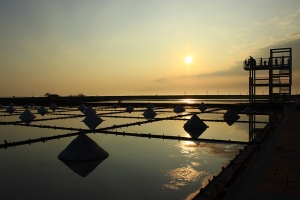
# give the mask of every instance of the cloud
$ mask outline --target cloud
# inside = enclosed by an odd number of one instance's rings
[[[159,83],[164,83],[168,80],[165,78],[162,78],[154,80],[154,82]]]
[[[286,27],[292,23],[294,21],[292,20],[286,20],[288,19],[285,20],[280,22],[279,25],[282,27]]]

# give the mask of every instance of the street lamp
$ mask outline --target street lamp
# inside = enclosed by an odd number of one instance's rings
[[[206,92],[208,96],[208,91],[206,91]]]
[[[219,92],[218,90],[218,94],[219,96]]]

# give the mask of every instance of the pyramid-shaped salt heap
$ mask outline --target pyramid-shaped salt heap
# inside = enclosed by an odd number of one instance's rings
[[[12,105],[9,105],[6,110],[6,112],[10,113],[10,114],[14,112],[15,110]]]
[[[207,128],[207,126],[195,113],[184,125],[184,130],[194,139],[198,138]]]
[[[53,103],[49,106],[50,108],[51,109],[54,111],[59,107],[54,103]]]
[[[157,115],[155,111],[152,110],[152,108],[148,108],[146,109],[148,110],[144,111],[143,116],[146,118],[153,118]]]
[[[62,152],[58,155],[58,159],[70,161],[89,161],[107,158],[109,155],[105,150],[101,148],[98,144],[91,139],[85,134],[79,134]]]
[[[42,115],[43,117],[47,112],[48,114],[48,110],[43,106],[42,106],[38,109],[38,113]]]
[[[26,109],[30,107],[26,104],[22,107]]]
[[[85,104],[83,104],[83,103],[78,107],[78,111],[79,109],[82,113],[86,108]]]
[[[248,107],[243,111],[247,114],[252,114],[253,112],[253,110],[249,107]]]
[[[33,114],[32,114],[30,110],[26,109],[19,117],[22,121],[26,122],[30,122],[32,121],[37,117]]]
[[[32,102],[30,105],[31,109],[34,105]]]
[[[236,121],[241,117],[239,115],[234,112],[236,111],[234,111],[230,108],[229,108],[226,113],[225,113],[223,117],[226,123],[230,126]]]
[[[178,105],[172,110],[176,113],[180,113],[185,111],[184,107],[180,105]]]
[[[95,130],[99,124],[101,124],[103,121],[96,113],[92,112],[88,114],[83,121],[86,125],[87,126],[91,129],[89,130]]]
[[[202,112],[204,112],[208,107],[202,102],[198,107],[198,109]]]
[[[15,104],[11,102],[9,105],[10,106],[14,106]]]
[[[134,111],[134,108],[130,105],[126,107],[125,111],[130,113]]]
[[[152,104],[150,103],[146,105],[146,108],[154,109],[156,107]]]
[[[113,104],[112,107],[113,108],[115,109],[119,107],[117,104]]]
[[[3,107],[0,103],[0,109]]]
[[[91,113],[97,114],[96,113],[96,111],[90,106],[89,106],[82,112],[87,116]]]

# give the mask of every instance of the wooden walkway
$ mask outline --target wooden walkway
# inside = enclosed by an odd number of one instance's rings
[[[262,192],[278,194],[283,194],[291,196],[300,197],[300,114],[295,114],[294,112],[295,106],[290,104],[287,108],[287,120],[280,135],[275,148],[272,153],[266,169],[265,170],[261,181],[259,186],[258,191]]]

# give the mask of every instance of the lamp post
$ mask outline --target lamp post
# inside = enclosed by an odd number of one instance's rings
[[[206,92],[208,96],[208,91],[206,91]]]

